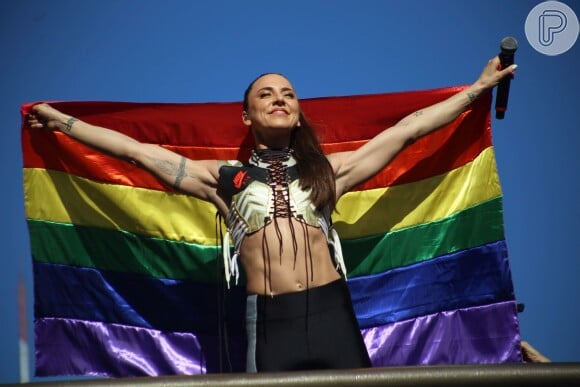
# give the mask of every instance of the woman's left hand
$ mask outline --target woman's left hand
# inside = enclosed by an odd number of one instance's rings
[[[492,88],[498,84],[500,80],[507,76],[513,76],[517,67],[515,64],[508,67],[504,69],[501,69],[501,64],[498,55],[492,59],[488,61],[480,76],[476,82],[480,87],[484,89],[488,89]]]

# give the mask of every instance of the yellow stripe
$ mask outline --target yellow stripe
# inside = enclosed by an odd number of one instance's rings
[[[209,203],[184,195],[133,187],[100,183],[61,172],[26,167],[24,174],[26,209],[27,218],[32,219],[124,230],[147,236],[210,245],[217,244],[215,232],[215,207]],[[448,173],[417,182],[393,187],[346,193],[338,203],[338,214],[334,214],[334,222],[342,239],[349,239],[379,234],[394,230],[441,219],[477,204],[502,195],[492,147],[482,152],[476,160]]]
[[[342,239],[348,239],[380,234],[395,230],[442,219],[477,204],[502,195],[497,171],[493,147],[488,147],[473,161],[447,173],[416,182],[403,185],[357,192],[350,192],[342,196],[337,206],[338,214],[333,215],[334,223]]]
[[[130,231],[141,235],[202,244],[216,244],[215,227],[215,208],[212,204],[184,195],[127,186],[98,183],[87,179],[52,170],[25,168],[24,175],[26,214],[29,219],[43,220]]]

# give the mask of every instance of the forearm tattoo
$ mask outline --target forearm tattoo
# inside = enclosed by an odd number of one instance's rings
[[[185,165],[186,161],[185,157],[182,157],[179,164],[174,185],[176,189],[180,188],[181,183],[183,179],[185,176]]]
[[[176,168],[175,164],[167,160],[150,158],[153,163],[158,170],[162,173],[171,176],[175,176],[175,180],[173,184],[174,188],[179,189],[183,179],[186,175],[185,170],[185,165],[186,161],[185,157],[182,157],[178,166]]]
[[[78,119],[73,117],[70,117],[66,122],[66,123],[63,129],[62,130],[63,132],[70,133],[72,129],[73,124],[77,121],[78,121]]]
[[[477,97],[474,93],[470,92],[467,92],[467,97],[469,98],[469,102],[472,103],[477,99]]]
[[[419,110],[409,115],[399,122],[399,125],[404,126],[409,126],[411,122],[412,122],[414,118],[417,118],[423,115],[423,110]]]

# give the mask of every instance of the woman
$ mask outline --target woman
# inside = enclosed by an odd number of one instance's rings
[[[502,77],[514,75],[515,65],[500,71],[498,57],[489,61],[477,81],[470,87],[437,104],[415,112],[381,133],[357,150],[324,155],[314,132],[301,112],[296,93],[288,80],[280,74],[265,74],[252,81],[244,95],[242,122],[251,129],[255,142],[255,147],[248,162],[229,162],[213,160],[191,160],[159,146],[141,143],[116,131],[91,125],[58,111],[46,104],[35,105],[27,121],[32,128],[46,127],[61,130],[77,140],[115,156],[138,164],[166,183],[185,193],[213,203],[224,219],[229,230],[224,239],[224,266],[228,283],[232,276],[237,280],[239,259],[246,275],[248,348],[247,371],[281,371],[307,369],[367,367],[371,364],[358,327],[345,281],[346,273],[337,236],[332,227],[330,215],[338,199],[347,191],[378,173],[408,144],[453,120],[480,95],[495,86]],[[234,246],[232,255],[229,247],[230,237]]]

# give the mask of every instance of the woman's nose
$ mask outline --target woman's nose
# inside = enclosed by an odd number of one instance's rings
[[[274,93],[274,103],[278,105],[283,105],[286,103],[282,93]]]

